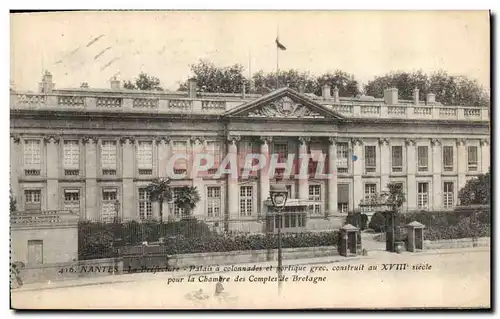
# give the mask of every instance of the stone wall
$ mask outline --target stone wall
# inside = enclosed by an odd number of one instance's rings
[[[424,249],[440,249],[461,248],[484,247],[489,247],[491,241],[490,237],[482,237],[478,238],[464,238],[460,239],[438,240],[432,241],[424,240]]]
[[[270,250],[263,250],[241,251],[225,252],[205,253],[185,254],[173,256],[169,261],[170,266],[182,268],[192,266],[221,265],[228,264],[261,263],[259,262],[273,261],[277,260],[277,249]],[[321,257],[338,255],[337,248],[334,246],[323,246],[321,247],[289,248],[283,249],[283,260]]]
[[[28,260],[28,240],[39,240],[43,241],[43,264],[71,262],[78,259],[78,236],[77,225],[73,226],[34,228],[36,227],[11,228],[11,239],[10,248],[12,261],[19,261],[27,264]]]

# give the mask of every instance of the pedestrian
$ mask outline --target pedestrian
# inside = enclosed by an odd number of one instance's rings
[[[221,302],[221,300],[223,296],[224,288],[221,282],[222,278],[220,275],[219,280],[216,284],[214,296],[216,298]]]

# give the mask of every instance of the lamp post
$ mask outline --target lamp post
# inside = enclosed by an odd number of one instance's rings
[[[115,223],[118,223],[119,219],[119,215],[120,203],[118,199],[116,199],[114,203],[115,213]],[[113,268],[112,273],[114,276],[115,272],[115,256],[113,256],[113,261],[112,266]],[[121,236],[120,237],[121,239]]]
[[[174,211],[173,213],[174,207],[174,200],[169,200],[167,204],[168,204],[169,214],[169,215],[173,215]],[[167,218],[168,220],[168,217]]]
[[[270,195],[274,210],[276,211],[275,216],[278,216],[279,223],[278,224],[278,267],[277,271],[278,275],[278,291],[281,295],[282,284],[281,280],[282,272],[282,235],[281,231],[282,223],[282,212],[285,207],[288,195],[288,191],[284,185],[272,185],[270,188]]]

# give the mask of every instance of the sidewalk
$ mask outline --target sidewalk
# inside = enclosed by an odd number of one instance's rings
[[[104,276],[89,278],[82,278],[49,282],[43,282],[27,284],[20,288],[10,290],[14,293],[26,291],[86,286],[143,281],[157,280],[169,277],[183,277],[189,275],[210,274],[219,273],[214,271],[196,272],[184,270],[175,272],[141,273]],[[455,254],[475,252],[485,252],[490,251],[490,247],[478,247],[474,248],[465,248],[443,249],[429,250],[418,252],[405,252],[401,254],[390,253],[383,250],[368,251],[368,256],[361,256],[345,257],[340,255],[324,257],[301,259],[283,260],[283,266],[292,265],[304,265],[325,264],[359,260],[368,260],[390,258],[400,258],[406,256],[446,254]],[[277,265],[277,260],[268,262],[258,263],[258,265],[264,267]],[[245,264],[237,264],[234,266],[252,266],[256,263],[247,263]]]

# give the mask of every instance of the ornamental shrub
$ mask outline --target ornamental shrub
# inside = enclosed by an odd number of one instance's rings
[[[386,229],[386,219],[384,215],[382,213],[378,212],[372,216],[372,217],[368,226],[369,228],[374,230],[376,232],[384,232]]]
[[[200,240],[194,237],[189,238],[181,236],[167,238],[163,244],[163,251],[170,255],[192,253],[215,252],[224,252],[244,250],[251,250],[274,249],[278,248],[278,236],[275,234],[241,234],[239,235],[214,235]],[[287,234],[282,234],[282,248],[318,247],[319,246],[337,246],[338,236],[337,238],[338,231],[322,232],[314,233],[310,232]]]

